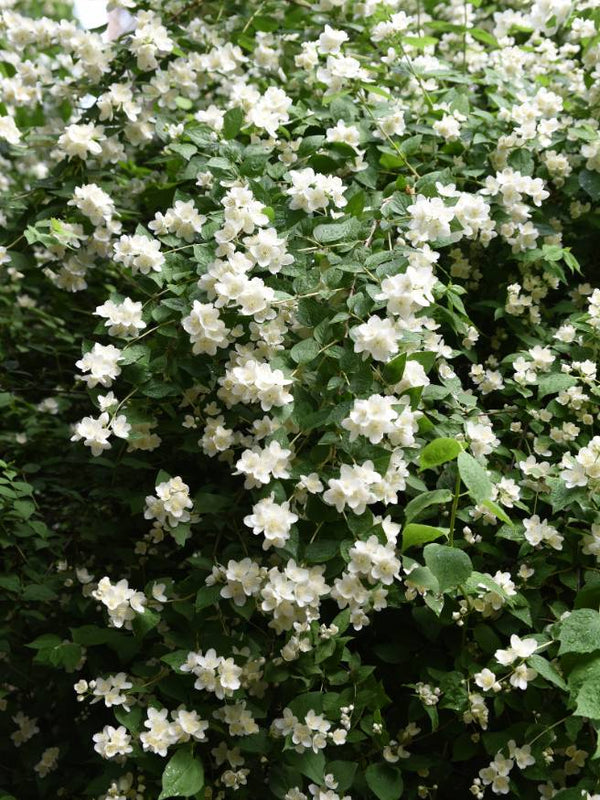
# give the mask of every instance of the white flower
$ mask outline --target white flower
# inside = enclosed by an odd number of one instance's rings
[[[127,439],[131,431],[132,427],[128,422],[125,415],[118,415],[111,420],[110,426],[112,433],[119,438]]]
[[[485,455],[492,453],[496,447],[500,446],[500,441],[493,432],[491,423],[487,417],[483,416],[478,422],[468,420],[465,424],[465,432],[467,437],[470,441],[472,451],[475,458],[479,458]]]
[[[155,215],[155,219],[148,224],[148,228],[157,235],[161,236],[171,233],[187,242],[193,242],[196,237],[201,231],[202,227],[206,221],[206,217],[198,212],[194,205],[191,201],[186,202],[178,200],[172,208],[168,209],[164,215],[160,212]]]
[[[146,606],[146,598],[144,594],[130,588],[126,579],[121,580],[114,585],[106,575],[100,580],[96,589],[92,592],[92,596],[106,606],[112,626],[119,628],[124,627],[128,630],[132,629],[132,622],[136,613],[143,614]]]
[[[477,685],[485,691],[493,690],[495,692],[499,691],[501,687],[495,676],[497,675],[485,667],[481,672],[475,673],[474,678]]]
[[[524,664],[520,664],[515,669],[509,679],[510,684],[514,687],[522,690],[526,690],[528,682],[535,679],[538,673],[533,669]]]
[[[109,427],[109,414],[103,411],[98,418],[86,417],[76,424],[73,435],[71,437],[71,441],[79,441],[83,439],[85,446],[90,447],[93,456],[99,456],[103,451],[111,448],[110,442],[108,441],[111,431]]]
[[[379,443],[385,435],[391,433],[394,429],[394,423],[398,416],[398,412],[392,407],[399,402],[393,397],[384,397],[380,395],[373,395],[365,400],[356,400],[348,416],[341,421],[341,426],[350,432],[350,441],[354,441],[359,435],[365,436],[374,444]]]
[[[92,738],[94,742],[94,750],[100,754],[103,758],[109,759],[121,755],[126,755],[132,751],[131,740],[131,736],[126,732],[126,728],[123,725],[116,729],[110,725],[106,725],[101,732],[94,734]]]
[[[245,488],[254,488],[270,482],[271,478],[288,478],[292,451],[282,448],[278,441],[273,441],[265,449],[257,448],[243,451],[241,458],[237,461],[235,475],[242,474],[246,475]]]
[[[219,108],[213,104],[210,104],[206,109],[202,109],[196,112],[194,116],[197,121],[207,125],[215,131],[219,132],[223,129],[225,113],[225,110]]]
[[[0,139],[3,139],[11,144],[17,145],[21,139],[21,133],[14,120],[11,116],[5,116],[0,116]]]
[[[147,236],[137,234],[132,236],[122,236],[114,245],[114,252],[113,256],[115,261],[131,268],[134,275],[138,272],[146,275],[153,271],[160,272],[165,261],[165,257],[160,251],[160,242]]]
[[[119,303],[111,300],[106,301],[103,305],[97,307],[94,314],[106,319],[105,325],[107,326],[109,335],[127,338],[137,336],[138,332],[146,327],[146,323],[142,319],[142,303],[133,301],[127,296],[123,301]]]
[[[19,711],[12,717],[12,721],[16,723],[19,728],[11,734],[10,737],[15,747],[19,747],[33,737],[40,730],[37,724],[37,718],[32,718]]]
[[[275,87],[270,87],[258,100],[251,105],[246,114],[246,122],[260,129],[264,129],[270,136],[276,137],[278,128],[289,121],[289,116],[288,111],[292,104],[292,100],[285,93],[282,89]]]
[[[220,318],[219,311],[214,305],[194,300],[190,314],[182,319],[182,325],[185,331],[190,334],[190,341],[193,345],[192,352],[198,354],[216,355],[218,348],[226,348],[229,344],[229,330]]]
[[[224,377],[218,379],[221,386],[217,395],[230,407],[239,403],[260,403],[262,411],[269,411],[274,407],[282,407],[293,401],[293,397],[286,387],[293,385],[293,380],[285,376],[281,369],[273,369],[266,363],[261,363],[249,358],[243,365],[228,368]]]
[[[143,18],[143,22],[137,26],[129,42],[129,46],[136,57],[138,69],[144,71],[156,69],[159,65],[158,58],[171,52],[174,46],[174,42],[168,35],[168,31],[160,22],[158,17],[146,14]]]
[[[122,359],[122,351],[112,345],[106,346],[96,343],[91,350],[86,353],[80,360],[76,362],[76,366],[84,373],[89,373],[79,377],[87,383],[88,388],[92,388],[99,384],[105,387],[110,387],[114,379],[120,375],[121,370],[117,363]]]
[[[44,750],[38,763],[34,767],[34,769],[40,778],[43,778],[56,769],[58,763],[59,749],[58,747],[51,747]]]
[[[435,132],[441,137],[447,141],[457,141],[460,137],[460,121],[455,116],[448,114],[444,114],[442,118],[434,122],[432,126]]]
[[[209,726],[207,721],[200,719],[196,711],[189,711],[182,707],[172,713],[173,723],[173,728],[178,734],[178,742],[184,742],[192,738],[197,741],[206,741],[207,738],[205,733]]]
[[[413,245],[419,245],[425,242],[432,241],[449,237],[451,233],[450,224],[455,215],[454,208],[446,206],[442,198],[429,198],[422,195],[417,195],[414,203],[408,206],[407,210],[411,218],[407,235]]]
[[[145,500],[146,504],[144,515],[145,519],[155,519],[162,525],[167,524],[171,527],[175,527],[180,523],[188,522],[191,518],[189,511],[194,506],[189,496],[189,486],[183,482],[180,475],[160,483],[156,487],[156,496],[147,496]]]
[[[531,753],[531,747],[529,744],[525,744],[517,748],[515,740],[510,739],[507,744],[511,759],[514,759],[519,769],[524,769],[535,764],[536,760]]]
[[[349,39],[348,35],[345,31],[335,30],[326,23],[324,30],[320,35],[318,41],[318,48],[320,53],[325,54],[335,54],[339,53],[342,45]]]
[[[367,541],[357,541],[349,551],[350,561],[347,568],[350,573],[366,577],[372,583],[381,582],[386,585],[391,585],[395,579],[399,579],[400,562],[395,555],[395,542],[381,545],[376,536],[370,536]]]
[[[387,318],[383,319],[372,315],[366,322],[351,329],[350,336],[354,343],[354,351],[363,354],[363,360],[370,355],[374,360],[386,362],[394,355],[398,353],[400,333],[393,321]]]
[[[330,202],[338,208],[346,207],[348,200],[343,196],[346,188],[340,178],[336,176],[330,176],[315,172],[311,167],[300,170],[290,170],[289,175],[293,185],[285,191],[291,198],[290,209],[302,209],[308,213],[327,208]]]
[[[381,291],[374,299],[386,301],[388,314],[408,319],[434,302],[432,290],[436,283],[436,279],[430,265],[416,267],[409,265],[404,273],[384,278],[381,284]]]
[[[292,525],[298,520],[298,516],[289,510],[289,501],[279,504],[274,502],[272,494],[269,498],[264,498],[253,506],[253,513],[244,518],[244,524],[251,528],[254,535],[264,534],[263,550],[267,550],[271,547],[284,547],[289,537]]]
[[[90,155],[97,156],[102,153],[102,145],[99,143],[105,141],[104,128],[90,123],[85,124],[71,124],[66,127],[58,140],[58,148],[69,158],[77,157],[85,160]]]
[[[363,513],[367,505],[377,501],[377,495],[374,490],[375,486],[381,482],[381,475],[375,471],[372,461],[366,461],[361,465],[352,465],[342,464],[340,468],[340,477],[328,480],[328,488],[323,495],[323,500],[329,505],[333,505],[340,514],[347,505],[354,513],[359,515]]]
[[[525,531],[524,535],[526,539],[533,547],[545,543],[557,550],[561,550],[564,537],[560,535],[556,529],[548,524],[547,520],[541,520],[538,514],[523,520]]]
[[[74,197],[67,203],[78,208],[81,213],[89,218],[93,225],[98,226],[111,219],[115,211],[114,202],[111,197],[96,184],[92,183],[74,188]]]
[[[355,125],[347,125],[343,120],[339,120],[334,128],[328,128],[326,132],[326,141],[334,143],[344,143],[357,150],[360,143],[360,131]]]
[[[286,252],[286,240],[278,237],[277,231],[273,228],[265,228],[260,230],[254,236],[244,238],[244,243],[248,250],[249,254],[258,266],[268,269],[271,274],[276,274],[285,266],[293,263],[294,258]]]
[[[212,692],[220,699],[232,696],[235,691],[241,687],[242,668],[236,664],[232,658],[224,658],[218,655],[213,647],[204,654],[200,652],[189,652],[186,661],[181,667],[182,672],[190,672],[197,677],[193,688]]]
[[[504,666],[510,665],[518,659],[525,659],[532,655],[539,646],[536,640],[531,638],[522,639],[514,633],[510,639],[510,648],[504,650],[500,649],[496,651],[494,656],[498,662]]]
[[[179,738],[179,726],[172,725],[168,719],[168,709],[164,708],[159,710],[150,706],[147,711],[147,718],[143,724],[148,730],[140,733],[140,739],[143,749],[159,755],[165,757],[170,746],[178,742]]]

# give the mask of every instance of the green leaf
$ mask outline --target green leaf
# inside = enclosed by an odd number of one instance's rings
[[[551,394],[556,394],[577,384],[577,380],[573,376],[562,373],[557,373],[546,376],[540,379],[538,383],[538,395],[539,399]]]
[[[439,587],[439,583],[432,570],[424,566],[414,568],[407,577],[407,582],[411,584],[428,590],[437,594],[440,590]]]
[[[161,399],[168,396],[172,396],[178,393],[178,387],[160,380],[153,380],[142,387],[142,391],[145,396],[156,399]]]
[[[402,552],[405,552],[409,547],[418,546],[434,541],[439,538],[448,536],[448,530],[427,525],[411,523],[405,526],[402,533]]]
[[[233,139],[237,136],[241,129],[244,119],[244,114],[241,108],[235,107],[227,111],[224,116],[222,133],[224,138],[228,140]]]
[[[137,613],[132,622],[132,626],[134,633],[137,638],[142,638],[160,622],[160,615],[150,609],[146,608],[143,613]]]
[[[116,631],[113,629],[102,628],[94,625],[85,625],[78,628],[71,628],[70,630],[73,641],[79,644],[86,646],[105,644],[115,638]]]
[[[196,611],[201,610],[211,605],[218,603],[222,586],[216,585],[211,586],[206,586],[199,589],[196,596],[195,605]]]
[[[355,241],[363,228],[359,222],[355,217],[351,217],[338,223],[318,224],[313,231],[313,236],[320,244],[330,244],[341,240],[350,241]]]
[[[479,595],[482,587],[493,593],[498,595],[503,598],[506,605],[510,607],[516,605],[513,596],[507,594],[506,591],[487,574],[473,571],[463,586],[468,593]]]
[[[426,565],[437,579],[439,586],[439,591],[443,592],[465,582],[473,571],[472,563],[468,555],[458,548],[435,544],[428,544],[424,550],[424,557]]]
[[[452,491],[445,489],[439,489],[428,492],[424,492],[411,500],[404,509],[405,519],[407,523],[419,515],[424,509],[433,505],[437,505],[447,503],[451,501],[453,497]]]
[[[162,777],[162,791],[157,800],[163,800],[174,797],[192,797],[204,787],[204,771],[202,763],[199,758],[194,756],[189,748],[181,748],[175,752],[164,769]]]
[[[141,706],[135,706],[128,712],[121,708],[115,708],[114,712],[116,718],[120,725],[124,725],[129,732],[138,733],[142,728],[142,722],[143,712]]]
[[[183,523],[179,523],[175,528],[171,529],[171,534],[179,546],[183,546],[188,539],[191,538],[191,534],[190,525]]]
[[[402,378],[404,372],[407,359],[407,353],[402,353],[396,356],[386,364],[383,369],[383,375],[386,381],[391,384],[398,383]]]
[[[494,36],[487,31],[483,29],[479,28],[471,28],[471,26],[468,30],[469,35],[481,42],[490,46],[494,48],[499,48],[500,46],[498,42]]]
[[[271,766],[269,778],[269,788],[272,794],[280,800],[284,800],[288,792],[290,787],[296,786],[300,784],[302,780],[301,774],[296,770],[275,760]]]
[[[64,666],[69,671],[73,671],[81,660],[82,654],[82,648],[77,644],[67,642],[61,644],[56,655],[56,661]]]
[[[600,718],[600,655],[582,656],[568,676],[568,685],[572,700],[576,703],[575,716],[581,716],[596,720]]]
[[[579,175],[579,185],[593,201],[600,199],[600,174],[597,172],[584,169]]]
[[[434,37],[428,36],[414,37],[416,36],[403,36],[403,42],[419,49],[424,49],[430,46],[434,46],[438,44],[438,40]]]
[[[560,674],[552,664],[540,655],[535,654],[526,659],[529,666],[537,671],[539,675],[552,684],[565,691],[567,690],[567,686],[564,680]]]
[[[490,499],[486,500],[483,500],[481,504],[485,508],[496,517],[508,525],[513,526],[511,519],[501,507],[500,505]]]
[[[581,267],[576,257],[571,253],[569,248],[563,248],[563,259],[565,263],[569,268],[571,272],[575,272],[581,274]]]
[[[351,787],[358,765],[356,762],[338,760],[327,763],[325,772],[333,774],[338,784],[336,788],[337,792],[341,794],[345,793]]]
[[[326,760],[322,751],[315,753],[311,750],[307,750],[301,753],[291,752],[286,752],[285,756],[286,764],[294,768],[313,781],[319,784],[322,782]]]
[[[365,772],[365,778],[369,787],[379,800],[397,800],[401,797],[403,790],[403,781],[399,769],[388,764],[384,763],[370,765]]]
[[[467,488],[471,496],[476,503],[481,503],[485,500],[490,499],[492,492],[492,485],[484,468],[469,454],[465,452],[461,452],[458,456],[457,460],[460,476]]]
[[[352,196],[349,200],[345,210],[347,214],[356,217],[360,217],[363,212],[365,204],[365,193],[361,190]]]
[[[62,641],[58,635],[48,633],[50,634],[44,634],[38,637],[34,640],[26,645],[27,647],[38,650],[50,648],[54,648],[60,646]]]
[[[528,149],[520,148],[513,151],[508,158],[508,162],[511,167],[525,175],[532,175],[534,168],[534,162],[531,154]]]
[[[12,505],[13,512],[23,519],[28,519],[34,514],[35,510],[35,506],[33,502],[24,500],[15,500]]]
[[[298,364],[311,362],[319,354],[320,350],[319,344],[313,339],[306,339],[299,342],[291,348],[290,354],[293,360]]]
[[[181,156],[184,160],[188,161],[199,151],[195,145],[187,143],[175,143],[170,145],[169,146],[169,150]]]
[[[564,789],[560,790],[559,792],[553,795],[553,800],[585,800],[587,792],[583,792],[583,790],[579,788],[573,787],[574,788]]]
[[[426,445],[420,455],[420,468],[423,469],[433,468],[456,458],[462,451],[462,446],[456,439],[448,438],[438,438]]]
[[[41,584],[30,584],[25,587],[21,596],[23,600],[38,602],[39,601],[43,602],[55,599],[57,594],[48,586]]]
[[[569,653],[590,653],[596,650],[600,650],[600,612],[586,607],[573,611],[562,621],[558,638],[560,642],[559,656]]]
[[[19,576],[10,574],[12,575],[4,575],[0,576],[0,589],[12,592],[20,592],[21,586]]]
[[[571,504],[574,498],[574,490],[567,488],[563,480],[559,478],[549,478],[547,481],[548,485],[551,489],[549,500],[552,506],[552,510],[555,512],[562,510]]]
[[[432,351],[418,351],[410,354],[407,360],[418,362],[423,368],[426,373],[430,372],[434,365],[437,357],[436,353]]]
[[[146,345],[138,344],[134,344],[126,347],[121,351],[121,365],[127,365],[132,364],[143,360],[147,362],[149,359],[151,352],[150,348]]]

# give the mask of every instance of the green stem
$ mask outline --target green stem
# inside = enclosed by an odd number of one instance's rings
[[[460,493],[461,480],[460,475],[457,469],[457,473],[453,501],[451,511],[450,523],[449,538],[449,546],[454,547],[454,531],[457,512]]]

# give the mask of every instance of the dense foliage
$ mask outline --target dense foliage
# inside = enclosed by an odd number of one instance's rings
[[[435,800],[503,795],[530,800],[600,798],[600,435],[598,431],[600,294],[595,273],[600,236],[599,12],[595,0],[491,3],[436,0],[117,1],[134,21],[119,41],[77,28],[63,3],[2,2],[0,42],[2,408],[0,479],[1,609],[0,798],[277,798],[281,800]]]

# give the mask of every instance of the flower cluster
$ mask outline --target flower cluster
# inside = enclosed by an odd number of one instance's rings
[[[600,777],[594,720],[600,720],[597,565],[600,560],[600,437],[598,433],[600,294],[595,266],[600,192],[600,21],[593,1],[545,0],[507,4],[373,0],[175,2],[112,0],[107,33],[82,31],[59,0],[9,0],[1,9],[0,312],[3,361],[12,377],[0,391],[0,508],[4,567],[0,585],[7,640],[0,653],[11,673],[0,689],[8,727],[1,745],[9,794],[110,799],[175,795],[309,800],[516,796],[530,800],[593,795]]]
[[[193,508],[193,503],[189,496],[189,488],[180,477],[176,476],[156,485],[156,496],[146,496],[146,508],[144,513],[145,519],[155,519],[159,524],[174,527],[181,523],[189,522],[191,516],[189,510]]]
[[[103,577],[98,583],[97,588],[92,592],[92,596],[106,607],[112,625],[117,628],[125,627],[128,631],[132,629],[132,622],[137,614],[143,614],[146,608],[147,598],[143,593],[130,588],[127,580],[123,579],[114,584],[110,582],[110,577]]]

